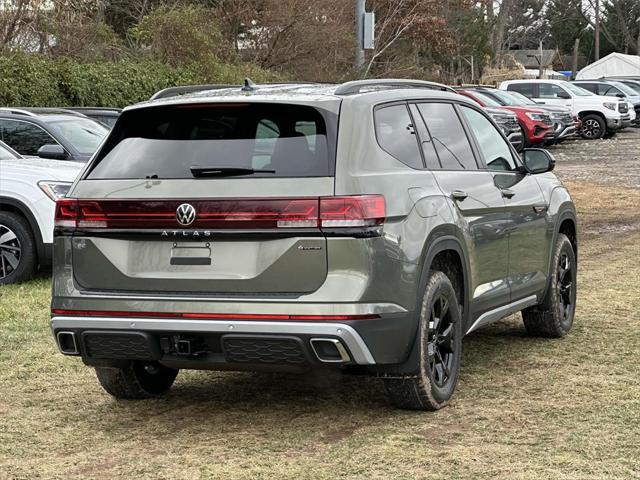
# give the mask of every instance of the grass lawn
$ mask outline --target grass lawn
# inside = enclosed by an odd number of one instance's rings
[[[240,373],[182,372],[167,398],[138,402],[115,401],[101,390],[92,371],[78,360],[58,354],[48,329],[50,280],[41,277],[27,284],[0,288],[0,478],[200,478],[240,479],[257,478],[475,479],[492,478],[525,479],[640,479],[640,244],[640,189],[585,182],[569,182],[581,219],[578,309],[573,331],[563,341],[527,337],[518,314],[470,335],[465,340],[462,372],[456,395],[449,407],[434,413],[403,412],[389,407],[379,380],[335,374],[302,376]]]

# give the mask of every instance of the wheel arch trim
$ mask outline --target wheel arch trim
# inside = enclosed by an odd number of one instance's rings
[[[421,278],[420,281],[420,291],[426,282],[428,272],[436,256],[443,251],[451,250],[457,253],[460,259],[462,268],[464,296],[463,311],[463,322],[466,328],[469,318],[470,287],[469,284],[470,277],[469,273],[470,269],[469,260],[462,244],[456,236],[447,234],[439,237],[430,242],[423,257]]]

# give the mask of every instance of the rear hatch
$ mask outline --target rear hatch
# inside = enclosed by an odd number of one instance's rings
[[[291,103],[239,102],[153,106],[124,112],[101,150],[67,199],[58,204],[56,216],[56,235],[72,235],[72,258],[74,277],[79,288],[87,290],[141,292],[150,294],[295,295],[312,292],[321,286],[327,274],[326,240],[320,224],[321,197],[333,197],[336,142],[339,102],[326,109]]]

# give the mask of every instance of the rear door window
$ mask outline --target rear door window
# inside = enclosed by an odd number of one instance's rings
[[[567,96],[566,92],[563,89],[556,85],[547,83],[541,83],[539,86],[539,98],[551,99],[566,98]]]
[[[613,86],[606,85],[602,85],[601,87],[601,91],[600,95],[609,96],[616,96],[620,95],[624,98],[624,93],[622,92],[617,88]]]
[[[56,140],[44,130],[37,125],[24,121],[5,119],[0,119],[0,139],[19,153],[23,155],[32,156],[36,156],[40,147],[47,144],[57,144]]]
[[[256,103],[250,104],[221,104],[194,105],[147,108],[125,112],[98,154],[88,175],[87,179],[193,178],[192,167],[233,168],[270,171],[252,173],[251,177],[309,177],[332,176],[335,168],[335,146],[337,115],[328,111],[300,105]]]
[[[598,94],[599,94],[598,89],[599,88],[598,84],[590,83],[579,83],[581,84],[576,84],[580,87],[593,93]]]
[[[471,145],[460,120],[452,104],[444,103],[418,103],[418,109],[430,133],[431,140],[426,146],[423,142],[423,147],[426,151],[424,156],[428,156],[429,149],[435,148],[439,160],[440,168],[446,170],[476,170],[477,166]]]
[[[507,85],[507,90],[517,92],[529,98],[535,98],[534,84],[530,83],[515,83]]]
[[[420,153],[414,125],[407,109],[407,104],[394,104],[396,105],[385,106],[377,108],[374,112],[376,136],[379,144],[381,148],[401,162],[413,168],[419,169],[423,168],[422,159]]]
[[[419,110],[418,109],[416,104],[410,104],[410,111],[416,125],[416,130],[418,134],[422,149],[424,159],[427,169],[432,170],[439,169],[441,168],[439,159],[435,149],[434,142],[430,132],[425,123]]]

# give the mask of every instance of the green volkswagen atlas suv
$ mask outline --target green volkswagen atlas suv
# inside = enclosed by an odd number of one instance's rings
[[[306,372],[311,369],[359,370],[381,378],[394,406],[411,409],[439,409],[451,399],[459,376],[463,335],[521,310],[526,330],[533,335],[562,338],[571,328],[575,312],[577,259],[576,213],[568,192],[552,172],[555,160],[544,150],[527,149],[520,158],[496,125],[476,104],[436,83],[402,80],[362,80],[337,85],[317,84],[256,85],[247,79],[242,87],[179,89],[125,109],[106,139],[56,208],[51,329],[60,350],[95,368],[100,384],[117,398],[142,398],[166,393],[181,369]]]

